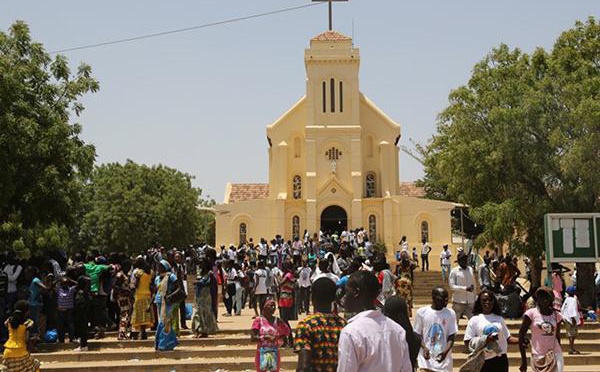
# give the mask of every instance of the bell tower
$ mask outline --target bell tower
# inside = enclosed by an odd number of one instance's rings
[[[310,48],[305,50],[305,64],[307,76],[306,92],[308,115],[307,126],[352,126],[359,125],[359,94],[358,73],[360,61],[358,48],[353,48],[352,39],[336,31],[326,31],[310,39]]]

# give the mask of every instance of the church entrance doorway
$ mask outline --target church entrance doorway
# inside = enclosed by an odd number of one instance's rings
[[[339,234],[343,231],[347,229],[347,215],[345,210],[339,206],[333,205],[324,209],[321,215],[321,230],[324,234],[337,232]]]

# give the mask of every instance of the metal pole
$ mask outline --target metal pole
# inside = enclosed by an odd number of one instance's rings
[[[461,217],[461,243],[463,250],[465,249],[464,244],[464,236],[463,219],[463,212],[462,208],[459,208]]]
[[[332,0],[329,0],[328,7],[329,5],[329,30],[332,31]]]

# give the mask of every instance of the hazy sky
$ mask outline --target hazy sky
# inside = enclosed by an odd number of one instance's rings
[[[100,92],[83,97],[86,110],[78,120],[83,126],[83,139],[96,146],[98,163],[132,160],[147,164],[161,163],[194,175],[194,184],[221,203],[226,182],[268,182],[266,127],[283,113],[305,93],[303,53],[311,37],[327,29],[327,6],[323,4],[291,12],[133,42],[65,53],[73,68],[82,61],[90,64],[101,85]],[[362,91],[402,127],[401,144],[410,145],[409,138],[424,143],[436,131],[436,116],[446,105],[449,91],[466,83],[473,65],[494,47],[502,43],[530,52],[537,47],[550,48],[560,32],[591,15],[599,17],[600,3],[595,0],[509,0],[495,1],[473,0],[427,0],[411,1],[389,0],[351,0],[334,4],[334,29],[351,36],[361,53],[360,86]],[[0,30],[5,31],[17,18],[26,21],[30,26],[34,40],[42,42],[49,51],[199,25],[306,4],[311,0],[220,0],[158,1],[152,0],[54,1],[0,0]],[[400,171],[402,182],[422,177],[422,166],[401,152]]]

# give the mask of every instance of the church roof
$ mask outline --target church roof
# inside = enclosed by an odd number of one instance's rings
[[[415,182],[400,182],[399,193],[400,196],[419,197],[423,197],[426,195],[425,188],[416,186]]]
[[[230,189],[225,201],[227,203],[232,203],[260,199],[265,199],[268,197],[269,189],[269,185],[265,183],[253,183],[233,184],[230,185]]]
[[[326,31],[312,38],[311,41],[333,41],[350,40],[351,38],[340,33],[336,31]]]

